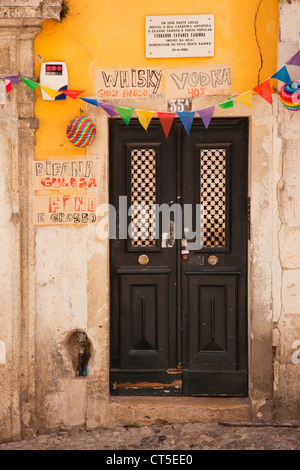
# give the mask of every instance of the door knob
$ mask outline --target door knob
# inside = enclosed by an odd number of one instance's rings
[[[208,259],[208,263],[211,265],[215,265],[217,264],[219,259],[218,258],[217,256],[213,255],[211,256],[209,256]]]
[[[139,264],[143,265],[147,265],[149,262],[149,257],[146,255],[140,255],[138,258],[138,260]]]

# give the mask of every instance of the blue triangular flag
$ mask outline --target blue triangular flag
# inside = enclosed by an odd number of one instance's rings
[[[98,101],[94,99],[86,98],[79,98],[82,100],[95,106],[98,106]]]
[[[193,122],[195,111],[191,112],[177,112],[178,115],[188,135],[190,132],[190,130]]]
[[[278,70],[275,74],[271,76],[271,78],[275,78],[287,84],[291,83],[291,81],[292,81],[288,72],[286,66],[283,66],[282,68]]]

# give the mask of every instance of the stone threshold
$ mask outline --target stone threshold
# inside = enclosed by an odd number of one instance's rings
[[[151,397],[133,396],[127,397],[109,397],[110,408],[111,424],[114,426],[141,426],[157,424],[167,424],[201,422],[234,422],[251,421],[252,411],[251,400],[247,397]]]

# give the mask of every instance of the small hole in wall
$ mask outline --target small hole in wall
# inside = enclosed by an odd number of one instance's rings
[[[74,331],[70,336],[67,342],[67,349],[72,362],[73,369],[76,377],[85,376],[87,375],[88,365],[89,360],[91,356],[91,344],[85,332],[81,331]]]
[[[66,1],[67,0],[64,0],[61,7],[60,19],[61,21],[65,18],[66,18],[67,15],[69,11],[69,7]]]

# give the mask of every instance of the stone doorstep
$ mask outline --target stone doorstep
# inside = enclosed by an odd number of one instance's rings
[[[111,421],[110,425],[115,426],[149,425],[163,423],[167,424],[201,422],[234,422],[251,421],[252,413],[251,400],[247,397],[147,397],[137,396],[125,397],[110,397],[110,409]]]

